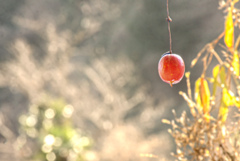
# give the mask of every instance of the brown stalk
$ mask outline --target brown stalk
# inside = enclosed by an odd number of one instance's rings
[[[169,5],[168,0],[167,1],[167,18],[166,19],[168,23],[168,28],[169,36],[169,40],[170,48],[169,53],[172,54],[172,42],[171,35],[170,22],[172,22],[172,20],[169,15],[169,9],[168,5],[169,7],[168,3]]]

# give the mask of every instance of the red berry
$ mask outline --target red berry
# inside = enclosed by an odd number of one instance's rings
[[[170,84],[172,87],[172,84],[176,84],[176,83],[180,82],[183,77],[185,70],[185,65],[183,60],[180,55],[167,53],[163,55],[159,61],[158,66],[158,70],[160,78],[165,82]]]

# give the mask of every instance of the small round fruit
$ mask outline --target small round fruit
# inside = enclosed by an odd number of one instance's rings
[[[160,78],[165,82],[168,83],[172,86],[172,84],[176,84],[176,83],[180,82],[183,77],[185,70],[185,65],[183,60],[180,55],[175,54],[165,53],[163,55],[159,61],[158,66],[158,70]]]

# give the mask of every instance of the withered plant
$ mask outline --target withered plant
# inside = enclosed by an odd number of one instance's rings
[[[183,112],[180,117],[177,117],[175,111],[173,111],[175,118],[174,120],[167,120],[163,119],[163,123],[171,125],[169,132],[174,138],[176,145],[176,152],[172,154],[178,160],[194,160],[231,161],[236,161],[240,160],[240,121],[238,111],[234,115],[229,115],[230,111],[237,111],[240,106],[240,86],[239,63],[239,49],[240,37],[239,33],[240,25],[240,10],[236,7],[239,0],[219,0],[219,9],[223,11],[226,15],[225,24],[225,30],[214,40],[204,46],[202,50],[198,53],[196,58],[192,61],[191,66],[193,67],[201,57],[202,58],[203,68],[201,75],[195,82],[194,99],[192,96],[190,81],[190,72],[186,72],[185,75],[187,79],[187,93],[180,91],[179,93],[186,101],[190,110],[190,115],[187,115],[187,112]],[[210,65],[216,57],[217,63],[212,69]],[[209,70],[213,70],[211,75],[207,74]],[[221,50],[216,50],[217,46]]]

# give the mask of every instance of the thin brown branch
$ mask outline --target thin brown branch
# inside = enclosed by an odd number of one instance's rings
[[[166,19],[168,23],[168,29],[169,35],[169,39],[170,51],[169,51],[171,55],[172,53],[172,43],[171,34],[170,23],[172,20],[169,15],[169,9],[168,5],[169,7],[168,3],[169,5],[168,0],[167,1],[167,19]]]
[[[185,100],[188,104],[189,105],[192,116],[195,117],[196,116],[196,112],[195,108],[196,106],[195,102],[194,102],[190,99],[189,98],[186,94],[187,93],[185,93],[181,91],[179,93]]]
[[[218,61],[221,66],[223,63],[223,62],[219,56],[214,49],[213,47],[210,51],[215,57]]]
[[[187,84],[188,94],[189,99],[192,100],[192,94],[191,89],[190,76],[190,72],[186,72],[185,75]]]
[[[210,51],[215,48],[216,45],[223,36],[224,36],[225,32],[222,32],[218,37],[211,42],[207,44],[201,49],[199,53],[198,53],[196,58],[192,60],[191,64],[191,68],[192,67],[196,64],[198,60],[205,51],[210,48],[211,49]],[[213,54],[217,59],[219,62],[222,62],[222,61],[219,56],[218,56],[216,52],[213,53]],[[221,64],[223,63],[219,63]]]

